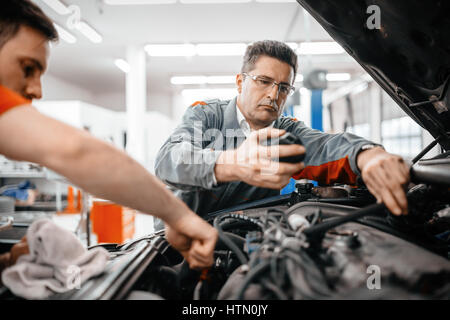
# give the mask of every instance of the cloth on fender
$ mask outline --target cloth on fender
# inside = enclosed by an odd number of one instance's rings
[[[103,248],[86,249],[78,238],[71,232],[57,225],[49,219],[41,219],[34,222],[27,231],[27,237],[30,253],[19,257],[16,264],[4,270],[2,274],[2,283],[16,295],[28,299],[44,299],[54,294],[68,291],[78,287],[88,279],[102,273],[106,266],[109,256],[108,251]]]

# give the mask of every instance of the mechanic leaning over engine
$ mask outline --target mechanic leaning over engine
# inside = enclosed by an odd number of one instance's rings
[[[40,99],[42,94],[41,77],[46,70],[51,41],[57,40],[58,35],[52,22],[37,6],[28,0],[5,0],[1,2],[0,19],[0,153],[11,159],[38,163],[59,173],[84,190],[92,194],[161,218],[167,223],[166,237],[174,248],[178,249],[192,268],[201,268],[209,266],[213,263],[213,252],[217,238],[217,231],[192,211],[169,191],[166,186],[152,175],[143,167],[124,153],[111,145],[95,138],[87,133],[45,116],[30,105],[32,99]],[[21,243],[21,247],[14,247],[12,251],[0,257],[1,267],[7,267],[15,262],[18,255],[27,253],[26,241]]]
[[[383,202],[392,213],[399,215],[408,213],[405,187],[409,181],[409,167],[401,157],[386,152],[383,147],[350,133],[330,134],[309,128],[302,122],[282,115],[285,100],[296,90],[293,86],[298,66],[297,55],[289,46],[281,42],[265,40],[253,43],[247,47],[241,71],[236,77],[238,96],[231,100],[217,100],[199,101],[190,106],[185,113],[181,123],[161,148],[158,154],[155,167],[156,175],[172,188],[176,195],[201,216],[248,201],[252,201],[279,194],[279,190],[289,183],[290,178],[315,180],[322,184],[341,183],[354,184],[360,176],[379,203]],[[288,131],[300,138],[303,145],[281,145],[278,150],[260,145],[259,142],[269,137],[277,137]],[[297,155],[307,152],[303,163],[278,162],[273,158]]]

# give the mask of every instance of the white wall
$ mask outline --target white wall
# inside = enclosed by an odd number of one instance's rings
[[[189,105],[186,105],[186,104],[185,100],[181,94],[177,94],[179,95],[174,95],[172,101],[172,118],[176,124],[177,125],[180,123],[185,112]]]
[[[94,104],[100,106],[116,111],[126,111],[126,98],[124,92],[104,92],[96,94],[94,98],[95,102]],[[156,111],[166,115],[171,118],[173,113],[172,110],[172,95],[169,93],[158,93],[150,92],[147,96],[147,111]]]
[[[90,133],[98,138],[115,144],[118,148],[123,149],[123,134],[126,130],[126,112],[117,112],[79,101],[42,101],[36,102],[36,106],[39,111],[49,116],[57,119],[78,128],[89,127]],[[162,145],[169,137],[176,125],[175,121],[160,112],[152,111],[146,113],[144,130],[145,129],[145,153],[144,166],[152,173],[154,169],[154,165],[157,153]]]
[[[154,166],[157,154],[159,150],[163,144],[169,137],[177,124],[176,122],[165,115],[159,112],[151,112],[153,111],[147,113],[147,117],[145,121],[145,127],[144,125],[145,135],[146,153],[146,157],[145,161],[147,170],[154,174]]]
[[[126,110],[126,100],[124,92],[105,92],[103,93],[99,93],[95,95],[95,105],[101,106],[115,111],[120,111],[122,112]]]
[[[42,101],[63,100],[78,100],[83,101],[89,103],[94,103],[94,95],[89,91],[73,84],[62,79],[54,76],[50,74],[46,74],[42,79],[43,92],[43,96]]]
[[[113,143],[119,148],[123,148],[123,133],[126,129],[125,113],[121,112],[117,112],[79,101],[36,101],[34,104],[40,112],[70,125],[81,129],[88,128],[91,134],[103,140]]]
[[[154,93],[152,92],[147,95],[147,110],[153,112],[159,112],[170,118],[173,118],[172,101],[172,94],[170,93]]]

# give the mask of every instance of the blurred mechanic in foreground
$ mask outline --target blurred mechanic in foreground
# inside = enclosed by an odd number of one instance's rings
[[[363,181],[374,196],[396,215],[407,214],[407,203],[404,187],[409,182],[409,169],[401,157],[386,152],[381,146],[349,133],[329,134],[307,127],[304,123],[281,115],[287,98],[295,90],[293,86],[298,66],[296,54],[288,45],[275,41],[259,41],[247,47],[240,75],[236,75],[237,97],[229,101],[213,100],[196,102],[185,112],[182,122],[160,150],[155,165],[156,175],[173,188],[176,194],[194,211],[201,215],[252,200],[278,195],[281,188],[288,184],[290,178],[315,180],[322,184],[342,183],[355,184],[358,176],[362,176]],[[300,138],[303,145],[281,145],[278,150],[260,145],[259,141],[271,137],[278,137],[287,131]],[[272,158],[297,155],[307,152],[303,163],[285,163],[276,161]]]
[[[77,186],[98,197],[104,198],[155,216],[165,221],[168,227],[166,237],[173,246],[182,253],[193,269],[209,266],[213,263],[213,252],[217,238],[217,231],[193,212],[170,192],[165,185],[153,176],[144,168],[124,153],[111,145],[96,139],[87,133],[40,114],[37,110],[30,105],[32,99],[40,99],[42,94],[41,77],[46,70],[49,53],[49,42],[57,39],[58,35],[51,20],[35,5],[28,0],[4,0],[1,5],[0,16],[0,153],[11,159],[38,163],[53,170],[66,177]],[[16,258],[17,246],[15,251],[11,253],[14,259],[2,259],[12,263]]]

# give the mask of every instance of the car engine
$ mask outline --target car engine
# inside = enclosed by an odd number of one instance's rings
[[[210,214],[205,218],[218,229],[219,237],[214,253],[214,263],[210,269],[201,271],[192,270],[182,256],[165,239],[163,230],[123,244],[97,244],[110,251],[110,260],[104,273],[86,282],[81,288],[54,295],[51,299],[119,300],[124,299],[210,300],[245,300],[358,299],[450,299],[450,161],[448,153],[431,160],[420,160],[411,170],[411,183],[407,190],[409,215],[395,217],[382,204],[378,204],[364,186],[315,186],[310,183],[297,183],[295,192],[245,204]],[[0,299],[18,299],[4,287],[0,291]]]
[[[140,285],[135,286],[134,290],[151,292],[167,299],[210,300],[236,299],[240,300],[345,299],[450,299],[450,190],[448,185],[422,182],[411,185],[407,193],[410,213],[406,216],[394,216],[381,204],[377,204],[365,187],[356,188],[347,186],[315,187],[311,184],[297,184],[297,189],[284,204],[211,214],[209,219],[219,231],[219,239],[215,251],[215,262],[211,269],[202,272],[191,270],[179,254],[168,245],[162,250],[159,262],[149,269]],[[428,176],[419,174],[426,181]]]

